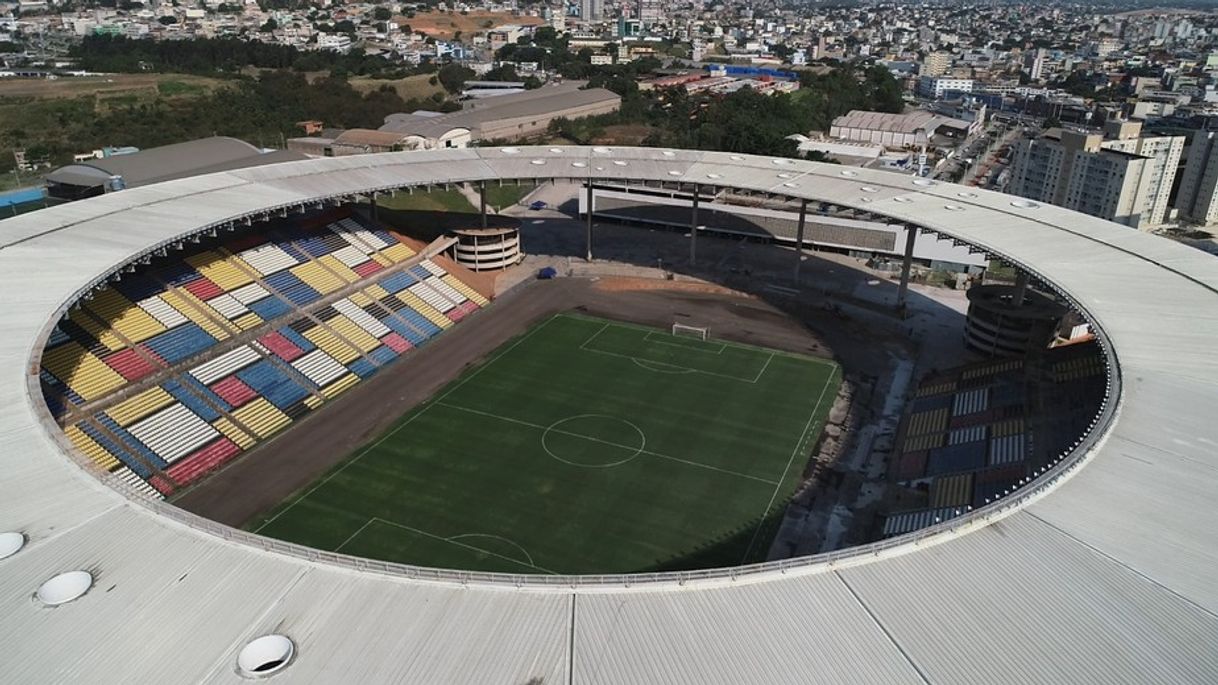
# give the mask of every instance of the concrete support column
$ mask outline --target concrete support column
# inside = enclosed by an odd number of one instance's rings
[[[378,207],[377,198],[378,194],[374,192],[370,197],[370,213],[371,217],[374,221],[378,221]]]
[[[691,215],[690,240],[690,265],[696,264],[696,249],[699,205],[700,195],[700,186],[695,183]]]
[[[1019,272],[1016,277],[1015,290],[1012,299],[1012,305],[1015,307],[1021,306],[1025,300],[1029,279],[1027,274],[1023,272]]]
[[[907,292],[911,269],[913,251],[918,231],[917,227],[907,226],[907,236],[903,259],[897,298],[897,309],[902,312],[906,307]]]
[[[593,258],[592,253],[593,222],[594,204],[593,182],[590,178],[587,184],[586,197],[586,260],[591,262]]]
[[[480,218],[481,226],[484,230],[488,226],[486,196],[486,185],[485,181],[481,181],[479,184]]]
[[[802,260],[808,201],[806,199],[801,201],[796,237],[795,261],[794,270],[794,279],[797,284],[800,279],[801,264]]]

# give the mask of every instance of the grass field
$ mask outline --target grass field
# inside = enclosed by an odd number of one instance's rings
[[[414,98],[422,100],[427,99],[436,94],[444,94],[444,88],[437,83],[433,85],[430,81],[435,76],[431,74],[418,74],[395,80],[379,79],[367,77],[354,77],[348,80],[354,89],[364,94],[377,90],[386,85],[392,87],[404,101]],[[328,72],[324,75],[328,76]]]
[[[486,186],[486,196],[488,205],[500,211],[517,203],[524,197],[535,190],[537,186],[531,183],[498,185],[489,183]]]
[[[428,192],[417,192],[413,193],[401,192],[391,196],[384,196],[377,199],[378,205],[382,208],[390,210],[413,211],[442,211],[466,213],[475,213],[479,211],[456,189],[439,189]]]
[[[567,314],[553,317],[502,347],[325,476],[249,526],[261,534],[354,555],[429,566],[523,573],[603,573],[719,567],[764,559],[783,510],[821,430],[841,379],[838,367],[830,361],[730,343],[674,336],[664,331]]]

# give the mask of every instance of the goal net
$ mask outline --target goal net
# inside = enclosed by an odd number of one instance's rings
[[[689,337],[704,341],[708,339],[709,335],[709,328],[693,326],[677,323],[672,324],[672,336]]]

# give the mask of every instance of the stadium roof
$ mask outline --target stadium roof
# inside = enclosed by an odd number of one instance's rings
[[[1218,260],[1199,251],[1074,212],[993,193],[877,171],[720,153],[630,148],[557,147],[450,150],[330,158],[224,172],[113,193],[0,221],[0,324],[5,332],[0,361],[0,531],[20,531],[29,541],[0,564],[0,639],[6,647],[0,682],[248,682],[237,672],[237,654],[251,638],[281,632],[296,642],[295,658],[272,682],[571,683],[1016,683],[1218,683],[1218,375]],[[852,206],[956,237],[1027,268],[1084,307],[1113,363],[1110,402],[1093,433],[1037,486],[945,524],[863,548],[738,570],[635,577],[505,577],[400,567],[300,548],[234,531],[109,486],[74,459],[39,397],[36,363],[50,324],[70,302],[128,260],[188,235],[334,197],[414,185],[503,177],[681,181],[772,192]],[[31,596],[51,576],[76,569],[92,573],[94,588],[77,601],[51,608]]]

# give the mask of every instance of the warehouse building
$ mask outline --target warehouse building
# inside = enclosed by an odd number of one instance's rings
[[[443,114],[431,113],[402,113],[389,115],[379,130],[406,134],[408,144],[417,144],[417,149],[466,148],[472,141],[491,140],[513,140],[543,133],[556,118],[572,119],[615,112],[620,108],[621,97],[603,88],[583,89],[584,82],[568,82],[560,85],[548,86],[516,94],[468,101],[461,111]]]
[[[231,137],[210,137],[202,139],[148,149],[140,152],[75,162],[55,170],[46,176],[48,197],[60,200],[77,200],[119,190],[209,173],[307,159],[306,155],[290,150],[265,152],[246,142]]]

